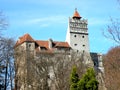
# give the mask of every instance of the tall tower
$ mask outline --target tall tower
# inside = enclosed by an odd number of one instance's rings
[[[89,49],[89,44],[88,31],[87,24],[88,26],[87,20],[83,19],[82,18],[78,12],[76,8],[75,11],[73,15],[74,16],[69,18],[68,27],[66,38],[66,40],[69,44],[73,50],[80,51],[81,52],[85,52],[89,53],[90,52]]]
[[[16,43],[14,47],[15,53],[15,90],[30,90],[29,87],[31,85],[34,83],[33,80],[35,75],[32,75],[34,74],[30,72],[33,72],[33,67],[31,66],[31,62],[34,58],[35,52],[35,42],[33,38],[28,34],[23,35],[25,36],[20,37],[18,41]],[[33,78],[30,77],[32,76]]]

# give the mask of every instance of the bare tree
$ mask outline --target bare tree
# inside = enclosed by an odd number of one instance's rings
[[[14,74],[14,64],[13,57],[14,53],[13,52],[14,40],[12,39],[2,38],[0,44],[1,49],[0,52],[0,61],[4,67],[5,69],[5,73],[4,71],[5,77],[4,76],[5,80],[4,79],[5,83],[4,81],[5,85],[5,90],[6,90],[7,87],[10,83],[11,88],[13,88],[13,80],[14,76],[13,78]]]
[[[119,84],[120,86],[120,47],[113,47],[115,48],[111,48],[105,56],[104,58],[104,62],[105,74],[105,83],[108,90],[119,90],[120,88]]]
[[[8,26],[8,22],[6,18],[8,18],[3,13],[2,11],[0,11],[0,31],[3,30],[7,29]],[[0,33],[2,33],[0,32]]]
[[[111,17],[111,24],[107,26],[107,31],[105,32],[103,32],[103,34],[105,37],[114,41],[118,44],[120,44],[120,24],[119,19],[113,20]]]
[[[118,44],[120,44],[120,18],[115,18],[117,19],[110,18],[110,22],[111,22],[108,26],[107,24],[107,28],[106,31],[103,31],[103,34],[105,37],[114,41]],[[120,5],[120,0],[118,0],[117,1]]]
[[[5,90],[6,90],[8,85],[10,84],[11,88],[13,88],[13,78],[14,74],[13,76],[14,69],[13,71],[14,64],[13,59],[13,50],[14,40],[10,38],[6,38],[2,36],[2,30],[3,30],[7,29],[8,25],[7,17],[4,15],[2,11],[0,11],[0,72],[1,70],[0,74],[1,78],[0,79],[0,84],[2,84],[3,85]]]

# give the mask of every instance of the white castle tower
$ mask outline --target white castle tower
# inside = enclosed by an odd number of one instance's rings
[[[87,23],[88,25],[87,20],[83,19],[82,18],[78,12],[77,13],[77,9],[76,8],[74,14],[72,18],[71,17],[69,18],[68,27],[66,38],[66,42],[68,42],[72,49],[77,51],[90,53],[89,46],[88,32]]]

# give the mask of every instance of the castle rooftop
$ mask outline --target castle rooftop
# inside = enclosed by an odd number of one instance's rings
[[[73,18],[81,19],[82,18],[78,12],[76,8],[75,11],[73,15]]]
[[[14,47],[16,47],[21,44],[25,42],[34,42],[34,40],[28,33],[26,34],[21,37],[20,36],[16,43]]]
[[[47,51],[53,51],[59,48],[59,49],[62,48],[66,49],[64,48],[69,49],[71,48],[67,42],[55,41],[51,40],[53,39],[48,40],[44,41],[46,40],[35,40],[28,34],[24,34],[26,35],[21,36],[17,42],[16,43],[14,47],[16,48],[18,46],[24,43],[25,42],[31,42],[35,43],[36,46],[35,49],[36,50],[38,51],[39,49],[39,51],[43,49]]]

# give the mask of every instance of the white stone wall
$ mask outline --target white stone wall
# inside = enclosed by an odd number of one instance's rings
[[[66,36],[66,43],[67,41],[70,46],[70,27],[68,22],[68,26]]]
[[[89,52],[89,44],[88,35],[81,34],[77,33],[71,33],[70,36],[70,47],[71,45],[72,49],[82,51]]]
[[[104,69],[103,64],[102,54],[98,53],[98,67],[102,72],[103,73],[104,73]]]

